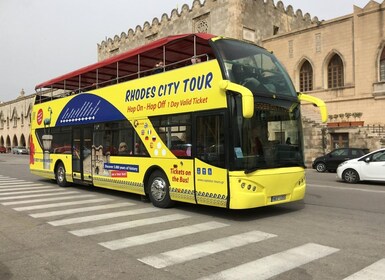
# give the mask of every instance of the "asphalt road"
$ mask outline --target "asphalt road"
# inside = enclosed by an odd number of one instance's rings
[[[61,189],[49,181],[30,175],[28,168],[28,156],[0,154],[0,279],[169,279],[327,279],[385,279],[385,184],[371,183],[352,185],[337,181],[334,173],[318,173],[313,170],[307,170],[308,190],[304,201],[273,207],[267,207],[243,211],[234,211],[184,204],[179,204],[173,209],[156,209],[150,203],[142,202],[138,196],[114,191],[77,186]]]

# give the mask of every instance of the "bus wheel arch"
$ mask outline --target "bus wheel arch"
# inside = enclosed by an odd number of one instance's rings
[[[66,179],[66,170],[64,164],[61,160],[58,160],[55,165],[54,171],[55,173],[55,177],[57,184],[61,187],[65,187],[69,186],[69,184]]]
[[[158,166],[154,166],[147,171],[144,182],[145,188],[145,192],[155,207],[164,208],[168,208],[174,206],[174,201],[171,200],[170,195],[170,184],[168,179],[164,171]]]

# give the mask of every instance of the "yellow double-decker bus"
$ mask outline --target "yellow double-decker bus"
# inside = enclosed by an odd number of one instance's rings
[[[32,131],[30,141],[30,169],[32,173],[55,180],[59,186],[64,187],[71,183],[83,184],[139,194],[148,197],[155,206],[164,208],[172,206],[176,201],[234,209],[243,209],[296,201],[304,198],[306,186],[300,106],[301,101],[311,102],[320,107],[322,118],[326,121],[326,110],[324,102],[313,97],[296,92],[287,73],[272,53],[253,44],[233,39],[213,36],[209,34],[198,33],[178,35],[167,37],[42,83],[36,86],[37,93],[32,115]]]

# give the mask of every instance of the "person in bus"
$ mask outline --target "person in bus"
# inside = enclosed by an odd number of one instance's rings
[[[164,66],[163,61],[159,61],[155,66],[154,71],[153,69],[153,74],[155,74],[160,73],[164,71]]]
[[[119,155],[126,155],[130,154],[128,152],[128,148],[126,143],[125,142],[121,142],[119,145],[118,152]]]
[[[289,137],[287,137],[286,142],[286,144],[291,145],[291,138]]]
[[[145,150],[142,146],[140,142],[136,142],[135,145],[135,147],[133,151],[130,151],[130,155],[145,155],[147,154]]]
[[[201,58],[199,57],[194,57],[192,58],[191,59],[191,64],[196,64],[201,62]]]

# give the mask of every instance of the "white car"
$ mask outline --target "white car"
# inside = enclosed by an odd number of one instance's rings
[[[342,180],[348,183],[356,183],[360,181],[385,181],[385,148],[383,148],[367,154],[359,158],[349,160],[342,163],[338,166],[337,171],[337,177]]]
[[[27,154],[29,153],[27,149],[24,147],[19,146],[17,147],[13,147],[12,149],[12,153],[15,154]]]

